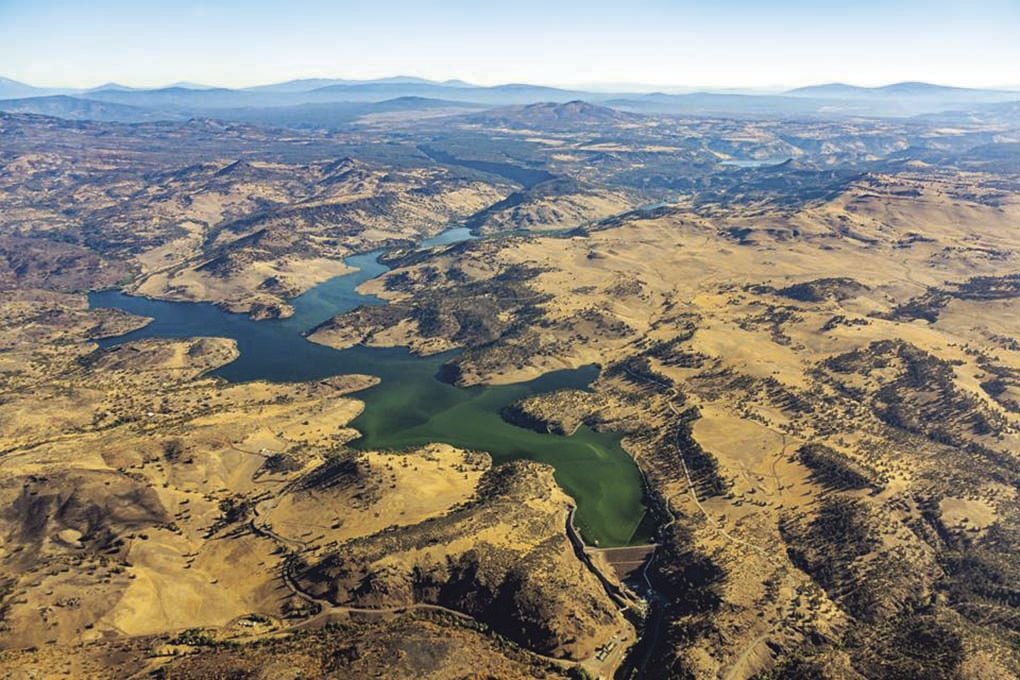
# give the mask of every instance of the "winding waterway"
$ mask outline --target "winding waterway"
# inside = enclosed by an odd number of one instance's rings
[[[91,292],[89,302],[92,308],[114,308],[153,319],[148,325],[124,335],[99,341],[103,348],[142,338],[223,337],[236,340],[239,358],[212,373],[230,382],[261,380],[281,382],[314,380],[341,374],[361,373],[380,377],[380,383],[357,394],[365,403],[365,411],[351,424],[363,435],[351,445],[363,450],[400,449],[436,442],[489,452],[496,463],[525,457],[554,466],[557,483],[576,500],[575,524],[587,541],[603,546],[625,545],[647,540],[640,474],[630,456],[620,447],[619,436],[582,427],[572,436],[546,434],[511,425],[500,417],[501,409],[524,397],[564,388],[586,388],[598,374],[597,366],[551,372],[531,381],[509,385],[458,387],[437,380],[439,370],[456,352],[426,357],[413,356],[406,348],[372,348],[361,346],[338,350],[308,341],[302,334],[334,316],[366,304],[385,304],[381,299],[356,292],[358,285],[387,271],[375,252],[346,258],[355,271],[329,280],[290,300],[295,313],[287,319],[255,321],[242,314],[229,313],[212,304],[154,300],[113,291]],[[421,248],[450,243],[471,237],[460,227],[423,242]]]

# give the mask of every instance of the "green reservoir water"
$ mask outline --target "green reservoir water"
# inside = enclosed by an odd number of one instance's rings
[[[489,452],[496,463],[523,458],[553,465],[558,484],[577,501],[576,526],[588,542],[609,547],[646,541],[651,531],[642,521],[645,514],[640,475],[631,457],[621,448],[618,436],[583,427],[570,437],[540,433],[512,425],[500,418],[501,409],[524,397],[564,388],[585,389],[598,374],[597,366],[551,372],[529,382],[500,386],[457,387],[436,379],[441,366],[456,353],[417,358],[405,348],[371,348],[359,346],[341,351],[307,341],[302,334],[331,317],[365,304],[383,304],[380,299],[356,293],[357,286],[388,269],[377,261],[378,252],[347,258],[358,271],[331,279],[291,300],[295,313],[289,319],[253,321],[245,315],[228,313],[211,304],[161,301],[110,291],[90,293],[89,301],[92,308],[115,308],[154,319],[147,326],[122,336],[99,341],[104,348],[140,338],[224,337],[236,340],[240,357],[212,373],[231,382],[262,380],[281,382],[313,380],[340,374],[360,373],[378,376],[382,382],[357,394],[365,403],[365,411],[351,424],[363,435],[351,445],[364,450],[399,449],[435,442]],[[422,243],[422,247],[454,242],[469,237],[465,229],[453,229]]]

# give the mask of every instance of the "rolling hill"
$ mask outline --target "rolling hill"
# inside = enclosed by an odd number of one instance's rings
[[[90,120],[104,122],[138,122],[160,120],[174,120],[184,118],[179,114],[134,106],[65,95],[49,95],[15,99],[0,99],[0,111],[11,113],[24,113],[50,116],[70,120]]]
[[[878,87],[863,87],[840,83],[832,83],[793,89],[786,92],[786,96],[831,99],[878,99],[901,98],[952,99],[959,101],[985,102],[992,101],[1007,101],[1020,99],[1020,92],[968,88],[939,85],[921,82],[902,82]]]
[[[561,118],[586,125],[620,123],[620,111],[642,114],[779,117],[904,117],[966,110],[994,103],[1020,101],[1020,92],[950,87],[919,82],[902,82],[880,87],[865,87],[836,83],[797,88],[780,94],[721,91],[705,91],[680,94],[595,92],[519,83],[481,86],[455,80],[441,82],[406,76],[367,80],[310,78],[239,89],[182,83],[155,89],[134,88],[114,83],[87,90],[48,90],[0,77],[0,100],[19,100],[5,104],[3,110],[38,113],[66,118],[126,121],[204,117],[290,126],[328,127],[346,123],[364,113],[357,106],[394,102],[379,110],[441,108],[433,102],[484,107],[510,107],[490,115],[486,124],[545,128]],[[34,98],[59,95],[92,101],[92,105],[66,99],[30,102]]]
[[[519,106],[503,107],[465,116],[463,120],[470,123],[494,127],[501,127],[542,130],[575,128],[579,126],[610,126],[641,121],[642,116],[578,100],[565,103],[543,102]]]

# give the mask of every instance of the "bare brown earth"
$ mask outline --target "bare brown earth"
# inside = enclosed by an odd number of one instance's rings
[[[561,667],[453,617],[432,613],[421,614],[407,613],[378,620],[334,623],[322,628],[284,632],[274,631],[274,625],[248,616],[217,632],[190,630],[174,636],[126,638],[108,642],[5,652],[0,659],[6,668],[17,667],[16,677],[111,677],[157,676],[200,680],[225,677],[324,678],[378,677],[443,680],[465,678],[526,678],[569,677]]]
[[[167,134],[158,123],[147,131],[154,144],[141,152],[130,147],[147,133],[129,127],[95,128],[85,122],[77,132],[90,145],[84,155],[79,146],[65,147],[67,132],[53,129],[54,138],[42,143],[45,134],[38,120],[7,117],[0,124],[0,133],[15,137],[26,125],[40,144],[19,149],[14,144],[3,159],[4,234],[0,235],[0,286],[57,288],[72,291],[123,284],[133,293],[175,300],[208,301],[261,318],[290,314],[285,300],[324,280],[347,272],[342,257],[386,245],[409,244],[441,231],[448,223],[476,213],[506,195],[506,186],[454,177],[442,168],[408,167],[397,169],[344,157],[326,160],[248,159],[250,145],[279,143],[255,127],[227,126],[236,138],[211,121],[189,123],[183,132],[197,148],[161,148],[155,140]],[[207,139],[218,145],[196,160],[193,156]],[[235,146],[240,157],[220,156]]]
[[[446,604],[471,615],[524,646],[545,653],[584,659],[608,638],[607,631],[624,630],[628,627],[593,575],[578,561],[562,529],[566,525],[569,500],[555,485],[549,468],[523,462],[508,465],[485,477],[476,501],[439,519],[351,541],[319,561],[298,568],[298,581],[307,593],[325,597],[340,605],[360,608],[405,606],[415,603]]]
[[[518,381],[555,368],[597,362],[606,368],[592,395],[579,398],[559,393],[522,402],[511,416],[526,426],[567,431],[583,419],[630,430],[625,444],[649,475],[668,525],[651,571],[667,595],[672,669],[698,677],[749,677],[782,661],[788,672],[836,674],[849,663],[866,677],[912,672],[1013,675],[1018,660],[1009,645],[1016,619],[995,574],[1018,573],[1011,542],[1016,530],[1020,416],[1011,397],[1019,359],[1020,315],[1016,311],[1020,202],[983,200],[990,177],[915,172],[865,176],[834,197],[793,210],[762,214],[722,208],[674,209],[607,223],[568,238],[523,238],[473,243],[419,263],[408,263],[364,287],[394,301],[384,314],[367,309],[337,321],[352,334],[422,347],[436,331],[468,349],[457,361],[462,383]],[[924,629],[931,642],[899,638]],[[696,605],[686,601],[692,586],[705,595]],[[431,307],[427,326],[414,316],[421,307]],[[679,449],[668,432],[679,427]]]
[[[636,205],[638,199],[621,192],[610,191],[594,186],[586,186],[570,181],[552,180],[524,191],[514,193],[490,208],[472,217],[470,223],[482,233],[489,234],[516,230],[545,231],[576,227],[623,212]]]
[[[208,300],[261,317],[287,314],[285,299],[323,279],[346,271],[341,257],[385,245],[408,245],[503,198],[502,181],[456,178],[440,167],[384,167],[354,160],[312,161],[281,146],[282,160],[202,160],[181,166],[189,144],[161,146],[168,132],[217,148],[278,143],[257,129],[195,122],[184,129],[152,127],[150,145],[134,151],[137,129],[77,124],[97,147],[83,157],[64,129],[45,120],[4,118],[2,132],[17,139],[28,128],[49,151],[8,151],[5,162],[5,223],[0,314],[0,522],[0,669],[33,677],[120,677],[144,671],[196,678],[294,667],[307,674],[347,676],[385,671],[390,676],[462,677],[467,672],[504,677],[534,677],[565,672],[580,662],[600,669],[593,652],[609,638],[634,641],[634,631],[566,538],[570,500],[556,486],[548,470],[535,466],[492,467],[487,454],[434,445],[407,452],[354,452],[345,447],[362,404],[346,395],[373,382],[367,376],[344,376],[309,384],[227,384],[203,375],[237,356],[233,344],[222,339],[147,340],[100,351],[90,340],[138,328],[146,320],[88,307],[80,290],[115,285],[160,298]],[[335,605],[316,593],[326,584],[296,577],[298,565],[310,566],[399,530],[423,537],[443,523],[479,530],[430,552],[437,565],[453,558],[470,567],[478,583],[458,582],[459,574],[432,572],[429,597],[383,597]],[[499,598],[473,597],[470,588],[490,583]],[[588,611],[578,618],[568,606],[581,601]],[[273,642],[264,654],[248,645]],[[506,487],[504,500],[487,492]]]
[[[0,674],[21,677],[521,677],[572,675],[689,678],[982,678],[1018,676],[1020,409],[1020,184],[1007,155],[1016,130],[973,123],[947,128],[917,122],[656,119],[572,104],[458,118],[383,123],[341,134],[273,131],[207,121],[126,126],[0,115],[0,640]],[[332,345],[406,345],[423,354],[461,347],[449,376],[464,385],[521,381],[550,370],[596,363],[603,369],[591,392],[569,390],[527,399],[507,410],[507,420],[544,431],[567,434],[582,424],[617,431],[644,473],[657,526],[655,549],[578,554],[567,537],[570,503],[545,467],[522,463],[493,467],[488,455],[437,444],[402,452],[356,452],[347,447],[368,375],[297,384],[225,384],[204,374],[234,357],[237,348],[223,339],[149,340],[100,351],[92,339],[126,332],[145,320],[88,308],[82,291],[110,286],[170,299],[207,300],[260,317],[286,315],[288,297],[344,270],[343,255],[384,247],[394,271],[363,286],[391,304],[362,308],[322,325],[310,339]],[[491,238],[416,253],[412,243],[453,221],[470,224]],[[459,158],[514,166],[506,174],[431,162],[416,146],[425,139]],[[762,170],[721,167],[731,158],[794,159]],[[509,178],[527,166],[558,177],[527,187]],[[617,568],[648,601],[615,594]]]
[[[355,433],[344,426],[361,411],[361,403],[344,395],[372,383],[371,377],[345,376],[310,384],[226,384],[200,375],[234,358],[234,346],[226,340],[142,341],[99,352],[87,337],[127,329],[142,321],[106,312],[75,310],[71,295],[39,295],[2,303],[7,364],[0,418],[4,434],[0,489],[3,570],[2,649],[44,649],[46,653],[0,652],[0,667],[34,676],[104,677],[113,657],[123,667],[152,670],[171,664],[173,676],[200,677],[234,668],[298,668],[313,674],[357,674],[378,667],[406,678],[451,653],[436,677],[459,677],[463,663],[499,676],[542,675],[565,668],[525,650],[583,660],[616,631],[631,631],[599,583],[573,553],[564,531],[570,501],[555,485],[548,470],[537,466],[491,468],[488,456],[437,445],[400,453],[350,452],[342,445]],[[342,642],[313,631],[291,639],[287,630],[321,610],[316,593],[329,581],[290,578],[295,563],[311,564],[402,531],[419,536],[440,536],[439,524],[451,525],[451,544],[431,542],[431,560],[459,560],[482,583],[498,584],[499,600],[452,597],[459,575],[431,572],[429,579],[438,592],[423,599],[396,594],[361,597],[334,615],[350,621]],[[434,623],[393,619],[418,601],[436,604]],[[237,647],[238,625],[246,642],[271,638],[270,652],[228,653]],[[533,603],[589,602],[590,618],[578,620],[566,606],[535,609]],[[385,635],[404,640],[408,655],[393,661]],[[485,490],[495,485],[519,496],[505,500]],[[27,351],[29,339],[54,353]],[[503,609],[503,599],[519,602],[515,610]],[[58,301],[72,310],[52,313]],[[176,667],[179,654],[195,655]],[[364,566],[381,577],[379,564]],[[470,647],[477,659],[460,654]]]
[[[173,213],[191,218],[190,225],[217,225],[211,228],[193,230],[185,237],[146,254],[140,264],[145,275],[133,290],[146,296],[222,302],[233,311],[251,311],[254,307],[272,315],[288,314],[281,302],[324,280],[348,272],[341,259],[353,251],[401,241],[412,242],[441,230],[448,222],[475,213],[499,198],[497,190],[479,183],[452,181],[441,173],[418,170],[396,173],[347,159],[310,168],[238,162],[216,170],[214,176],[225,184],[218,192],[202,190],[203,201],[194,216],[174,205]],[[188,177],[164,186],[185,195],[194,190],[194,178]],[[279,205],[266,208],[259,205],[265,201]],[[235,219],[223,219],[232,214],[242,215]],[[247,203],[235,204],[241,195]]]

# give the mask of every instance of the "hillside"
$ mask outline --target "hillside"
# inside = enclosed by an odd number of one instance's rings
[[[101,101],[66,95],[52,95],[21,98],[0,99],[0,111],[12,113],[22,113],[52,116],[69,120],[89,120],[105,122],[125,122],[129,123],[156,120],[173,120],[182,118],[181,114],[157,111],[136,106]]]
[[[578,100],[562,103],[544,102],[514,107],[499,108],[464,117],[466,122],[487,127],[529,129],[538,131],[549,130],[565,131],[573,128],[591,126],[613,126],[625,124],[639,125],[643,121],[641,116],[624,112]]]
[[[203,116],[126,122],[0,112],[0,677],[68,677],[723,678],[727,680],[936,678],[958,680],[1016,677],[1020,522],[1020,171],[1014,102],[959,105],[938,115],[873,117],[870,103],[785,95],[627,95],[657,111],[632,114],[585,96],[403,79],[351,86],[378,93],[404,88],[476,90],[543,99],[470,110],[459,100],[409,98],[220,108],[246,121]],[[104,87],[108,101],[84,96],[53,99],[95,116],[137,108],[120,100],[262,97],[250,92],[178,88],[149,93]]]

